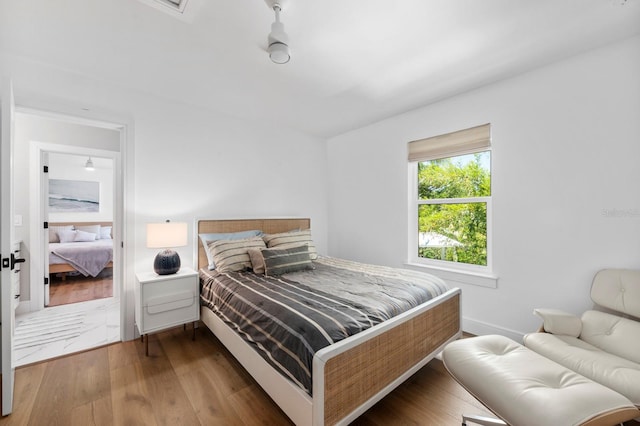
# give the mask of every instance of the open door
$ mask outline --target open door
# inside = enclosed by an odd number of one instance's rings
[[[41,191],[42,195],[41,206],[41,216],[48,224],[48,214],[49,174],[48,170],[49,164],[49,153],[45,151],[41,151],[41,168],[40,172],[41,180]],[[42,230],[44,233],[43,240],[43,253],[44,289],[44,306],[47,307],[50,303],[50,285],[49,262],[49,229],[43,226]]]
[[[13,211],[13,187],[12,183],[13,169],[12,153],[14,108],[13,91],[10,80],[2,78],[0,89],[0,135],[0,251],[2,262],[0,273],[0,326],[2,366],[2,416],[12,413],[15,372],[13,358],[13,340],[15,324],[15,314],[13,304],[13,288],[11,282],[11,274],[15,265],[15,259],[12,255],[12,244],[14,240]]]

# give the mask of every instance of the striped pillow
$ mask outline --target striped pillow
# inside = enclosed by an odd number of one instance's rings
[[[252,248],[265,248],[265,244],[261,237],[258,236],[249,238],[234,240],[220,240],[211,242],[208,246],[213,258],[217,270],[222,273],[241,271],[251,269],[251,263],[248,250]]]
[[[251,230],[249,231],[244,231],[232,233],[207,233],[199,234],[199,237],[202,243],[205,248],[205,253],[207,257],[209,270],[215,269],[215,264],[212,256],[208,247],[211,242],[219,240],[235,240],[244,239],[257,236],[261,236],[263,232],[259,230]]]
[[[287,273],[315,269],[311,261],[309,247],[305,244],[287,248],[271,249],[262,249],[261,253],[264,260],[265,270],[265,275],[270,276],[282,275]]]
[[[308,230],[294,231],[284,233],[263,235],[263,238],[268,248],[287,248],[301,245],[302,244],[307,244],[311,261],[317,259],[317,252],[313,242],[310,229],[306,229]]]

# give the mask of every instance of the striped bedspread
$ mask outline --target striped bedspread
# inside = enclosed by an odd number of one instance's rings
[[[423,273],[363,264],[339,259],[320,257],[314,263],[315,269],[276,277],[269,277],[246,272],[220,273],[201,268],[200,275],[202,284],[201,303],[210,308],[256,349],[261,356],[282,374],[310,393],[312,388],[311,366],[314,354],[324,347],[364,330],[427,301],[447,291],[449,287],[439,278]]]

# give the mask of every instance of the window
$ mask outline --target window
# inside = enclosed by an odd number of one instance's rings
[[[491,157],[490,136],[490,124],[409,143],[410,182],[412,195],[411,208],[412,219],[409,238],[411,242],[409,257],[410,261],[466,269],[490,270]]]

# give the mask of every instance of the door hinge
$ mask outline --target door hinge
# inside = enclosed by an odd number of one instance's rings
[[[44,229],[48,229],[49,228],[49,224],[46,220],[43,225],[44,227]]]
[[[2,268],[9,268],[10,266],[10,258],[2,258]]]
[[[48,277],[44,277],[44,285],[48,285],[49,283],[49,279]]]
[[[48,173],[48,166],[44,165],[46,166],[43,166],[43,171],[44,173]]]

